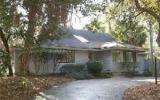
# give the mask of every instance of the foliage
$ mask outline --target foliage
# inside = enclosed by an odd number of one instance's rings
[[[71,75],[74,79],[81,80],[93,78],[93,76],[89,74],[88,73],[86,69],[86,65],[84,64],[65,64],[67,65],[63,65],[60,70],[61,70],[61,73],[65,73]]]
[[[112,33],[113,37],[114,37],[118,40],[126,43],[138,46],[141,46],[145,43],[147,35],[146,34],[145,27],[141,25],[140,24],[139,26],[137,21],[131,21],[127,22],[126,20],[122,20],[122,21],[117,22],[117,24],[114,29]]]
[[[117,11],[116,14],[113,15],[119,14],[123,15],[123,12],[129,13],[133,13],[134,15],[130,18],[134,18],[132,19],[139,17],[144,18],[146,22],[151,20],[154,23],[158,26],[157,31],[158,35],[157,40],[158,45],[160,42],[160,21],[159,17],[160,13],[160,6],[159,8],[160,2],[156,0],[149,0],[151,1],[147,0],[123,0],[121,1],[115,1],[117,4],[113,10],[115,11],[115,10]],[[117,13],[118,12],[120,13]]]
[[[9,62],[8,61],[9,58],[8,57],[9,55],[7,53],[0,49],[0,76],[6,75],[7,69],[7,67],[5,66],[7,66]]]
[[[85,70],[85,65],[83,64],[66,64],[62,66],[60,70],[62,74],[63,73],[65,73],[72,74],[70,73],[80,72]]]
[[[113,32],[114,36],[120,40],[121,40],[124,42],[125,42],[140,46],[144,43],[146,37],[146,33],[144,32],[147,30],[143,28],[146,27],[146,23],[151,22],[152,22],[153,28],[153,30],[157,30],[154,32],[160,33],[160,21],[159,17],[160,13],[160,6],[159,8],[160,2],[156,0],[149,1],[147,0],[105,0],[101,0],[103,1],[98,4],[92,4],[91,9],[93,10],[89,10],[98,16],[105,15],[106,18],[102,22],[106,24],[105,28],[109,28],[109,31],[106,32]],[[91,28],[89,27],[89,30],[97,29],[94,31],[102,31],[103,29],[99,28],[99,24],[101,26],[98,21],[98,19],[97,19],[97,23],[93,25],[93,24],[95,21],[91,22],[88,26],[92,26]],[[160,41],[160,34],[158,34],[157,41],[157,42]],[[128,37],[127,33],[131,34],[132,37],[126,38]],[[127,28],[123,23],[122,25],[122,21],[126,23],[127,24]],[[138,38],[138,37],[142,38],[142,40]],[[104,17],[100,17],[99,19],[103,18]],[[134,30],[133,28],[134,25]],[[131,27],[130,25],[131,23]],[[118,27],[118,31],[117,29]],[[100,13],[97,13],[98,12]],[[94,28],[95,27],[97,28]],[[132,29],[129,29],[130,28]],[[141,34],[138,34],[139,33]],[[133,35],[134,34],[136,35]],[[129,40],[131,41],[128,41]],[[134,42],[131,42],[132,41]]]
[[[124,72],[124,75],[127,77],[132,77],[136,76],[135,72],[134,71],[130,71],[128,72]]]
[[[88,69],[88,71],[85,66],[87,66],[83,64],[69,64],[63,65],[61,69],[60,68],[61,72],[62,73],[66,73],[70,75],[75,79],[80,80],[88,79],[99,78],[109,78],[113,76],[112,72],[106,72],[100,73],[102,69],[102,64],[100,62],[96,61],[93,61],[89,62],[86,64],[90,66],[91,66],[89,70],[89,66]],[[93,67],[95,68],[92,68]],[[93,74],[90,74],[91,73]]]
[[[149,70],[145,70],[147,71],[144,71],[142,75],[146,77],[152,76],[152,74]]]
[[[101,73],[103,66],[101,62],[97,61],[91,61],[87,62],[87,67],[89,72],[93,74],[93,75]]]
[[[113,73],[111,72],[103,72],[101,73],[100,73],[96,75],[95,76],[99,78],[109,78],[113,77]]]
[[[104,4],[107,6],[98,6],[101,10],[101,12],[105,15],[105,19],[103,21],[99,21],[99,19],[98,18],[93,20],[93,21],[85,26],[87,29],[96,32],[103,32],[105,31],[112,33],[113,37],[118,40],[127,43],[132,44],[137,46],[141,46],[145,43],[146,37],[146,29],[144,25],[141,22],[145,20],[141,17],[135,15],[137,14],[132,8],[124,7],[120,7],[116,9],[115,8],[117,4],[116,0],[115,2],[113,1],[114,2]],[[94,12],[99,11],[99,9],[94,9]],[[106,10],[103,10],[104,9]],[[135,16],[137,17],[134,17]],[[108,28],[108,31],[107,30]]]
[[[79,72],[73,72],[71,75],[74,79],[79,80],[90,79],[94,77],[90,75],[86,72],[84,71],[83,71]]]
[[[0,38],[1,38],[4,45],[5,49],[8,53],[10,56],[10,46],[16,46],[25,47],[25,56],[22,57],[27,60],[25,61],[29,61],[31,54],[31,50],[33,46],[37,47],[41,43],[49,39],[57,39],[65,33],[66,32],[62,32],[62,28],[67,25],[66,24],[69,18],[68,19],[69,15],[71,9],[76,9],[78,5],[82,5],[82,3],[85,3],[85,0],[35,0],[1,0],[0,3]],[[9,73],[13,75],[13,71],[11,69],[11,64],[9,64]],[[28,62],[26,62],[25,66],[22,67],[28,68]]]
[[[102,24],[104,23],[98,22],[97,18],[96,20],[95,18],[92,22],[86,25],[85,26],[86,29],[91,31],[94,32],[104,32],[105,30],[103,26],[102,28]]]

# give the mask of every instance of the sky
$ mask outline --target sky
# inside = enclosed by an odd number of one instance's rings
[[[91,15],[89,16],[83,16],[80,11],[76,12],[73,12],[70,24],[71,24],[72,27],[76,29],[84,29],[85,25],[90,23],[90,22],[96,17]],[[102,3],[103,0],[92,0],[93,2],[93,4]],[[109,2],[110,0],[107,1]]]
[[[90,22],[94,20],[94,18],[98,18],[99,21],[105,20],[105,16],[102,14],[101,16],[97,16],[97,17],[93,15],[88,16],[84,16],[80,13],[82,12],[78,12],[73,14],[72,13],[72,17],[70,23],[69,22],[70,26],[71,26],[75,29],[84,29],[85,25],[90,23]]]
[[[89,17],[85,17],[79,12],[75,14],[72,14],[72,16],[70,24],[74,29],[83,29],[84,28],[86,24],[88,24],[92,21],[92,17],[87,16]]]

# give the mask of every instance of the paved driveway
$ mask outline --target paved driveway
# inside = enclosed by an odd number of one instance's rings
[[[101,79],[85,80],[75,81],[62,85],[58,87],[54,87],[51,89],[41,93],[40,92],[41,96],[37,97],[37,99],[35,100],[121,100],[124,92],[126,89],[130,87],[139,85],[149,81],[154,81],[154,78],[131,78],[117,77],[113,77],[115,78],[105,79]]]

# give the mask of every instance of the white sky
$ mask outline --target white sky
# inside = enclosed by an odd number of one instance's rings
[[[72,15],[72,18],[70,23],[73,28],[78,29],[83,29],[85,25],[90,23],[92,21],[92,17],[85,17],[79,12],[77,13]]]
[[[73,28],[78,29],[82,29],[86,26],[85,25],[90,23],[95,17],[94,15],[87,16],[83,16],[80,11],[77,12],[73,11],[72,17],[70,18],[72,18],[70,23]],[[103,0],[92,0],[93,2],[93,4],[101,3]]]

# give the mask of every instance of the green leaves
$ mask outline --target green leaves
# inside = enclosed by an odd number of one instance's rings
[[[5,50],[0,49],[0,76],[6,75],[7,69],[7,67],[9,63],[9,58],[10,60],[9,54],[4,51]]]
[[[137,21],[135,22],[130,21],[132,22],[120,21],[118,21],[116,26],[112,32],[112,35],[117,39],[126,43],[132,44],[138,46],[142,46],[145,42],[147,36],[146,35],[146,30],[144,26],[140,25],[139,25]]]
[[[104,24],[100,22],[98,22],[95,18],[91,23],[86,25],[85,28],[93,32],[104,32],[105,30],[105,29],[102,25]]]

